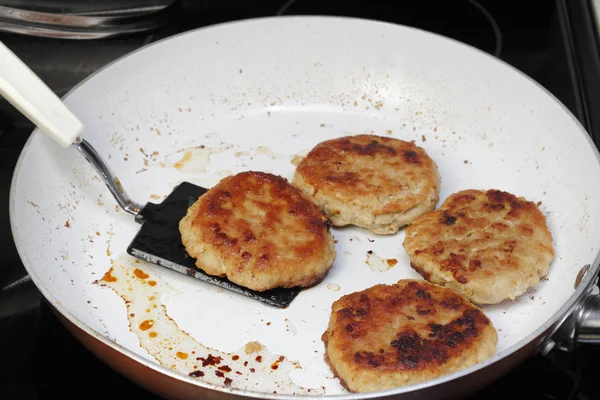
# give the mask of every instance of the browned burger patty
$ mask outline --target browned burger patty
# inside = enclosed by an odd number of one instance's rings
[[[336,255],[333,239],[329,231],[329,222],[318,207],[311,202],[305,195],[283,178],[272,174],[260,172],[245,172],[225,178],[198,199],[189,209],[179,225],[182,241],[189,255],[197,259],[196,266],[209,274],[227,278],[235,283],[259,292],[278,287],[310,286],[322,279],[331,266]]]
[[[500,190],[466,190],[452,195],[436,210],[422,216],[406,229],[406,236],[403,245],[411,260],[411,266],[429,281],[452,288],[463,293],[472,301],[479,304],[495,304],[507,299],[514,299],[539,282],[540,278],[546,275],[554,255],[552,238],[547,226],[545,217],[534,203]]]
[[[413,143],[392,138],[369,135],[356,135],[329,140],[318,144],[298,165],[292,183],[310,196],[324,211],[335,226],[354,225],[367,229],[378,234],[392,234],[420,215],[434,208],[439,199],[440,177],[437,166],[424,150]]]
[[[419,280],[402,280],[394,285],[377,285],[362,291],[346,295],[333,303],[329,327],[322,337],[326,350],[326,360],[344,387],[353,392],[370,392],[384,390],[425,381],[468,367],[485,360],[496,352],[497,334],[490,320],[463,296],[449,289]]]

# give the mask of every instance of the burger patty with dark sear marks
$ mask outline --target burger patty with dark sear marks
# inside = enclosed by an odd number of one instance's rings
[[[403,244],[411,261],[411,266],[427,280],[459,291],[476,304],[495,304],[507,299],[514,299],[525,292],[547,274],[554,255],[552,239],[545,217],[535,203],[501,190],[465,190],[449,196],[437,210],[424,214],[406,228],[406,236]]]
[[[347,389],[354,392],[370,392],[394,388],[425,381],[474,365],[492,356],[496,352],[497,334],[491,322],[481,310],[472,304],[463,296],[449,289],[421,280],[402,280],[393,285],[377,285],[362,291],[346,295],[333,303],[329,327],[322,337],[326,348],[326,360],[335,374]]]

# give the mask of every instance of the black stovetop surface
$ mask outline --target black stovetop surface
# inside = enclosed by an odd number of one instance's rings
[[[567,106],[586,128],[594,140],[600,133],[600,116],[589,111],[600,108],[600,68],[596,31],[588,1],[547,0],[526,2],[528,7],[518,2],[485,0],[427,1],[382,1],[272,0],[257,2],[227,0],[219,2],[183,0],[177,18],[159,31],[128,38],[80,42],[28,37],[0,33],[0,39],[23,58],[60,96],[86,76],[113,59],[145,44],[175,33],[225,21],[278,14],[342,15],[376,19],[413,26],[455,38],[496,56],[521,70],[545,87]],[[9,187],[16,161],[25,142],[34,127],[0,99],[0,233],[1,237],[0,282],[0,399],[76,398],[114,396],[143,399],[151,399],[155,397],[110,369],[79,344],[60,324],[27,276],[16,251],[10,230],[8,213]],[[571,354],[554,352],[547,356],[536,355],[495,383],[474,395],[472,399],[508,398],[547,399],[600,399],[600,346],[584,345]]]

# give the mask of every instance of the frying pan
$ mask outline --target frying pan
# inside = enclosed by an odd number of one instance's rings
[[[292,179],[295,161],[320,141],[349,134],[370,133],[418,142],[438,164],[442,178],[441,199],[456,191],[471,188],[506,190],[539,203],[552,233],[556,255],[546,278],[518,299],[483,308],[500,334],[496,355],[483,363],[427,382],[377,393],[351,394],[344,391],[323,360],[321,336],[327,326],[331,304],[341,296],[380,283],[392,283],[403,278],[417,278],[402,247],[404,233],[379,237],[357,228],[333,228],[338,256],[324,282],[301,292],[288,308],[278,309],[128,256],[125,250],[138,228],[130,215],[122,211],[94,169],[71,149],[64,149],[36,130],[25,145],[14,173],[10,202],[11,227],[19,253],[33,281],[71,332],[96,355],[139,384],[168,398],[226,398],[239,396],[288,399],[319,394],[341,399],[430,396],[440,398],[463,396],[493,381],[533,353],[572,348],[579,342],[597,342],[600,332],[600,300],[593,290],[600,262],[600,166],[598,152],[583,128],[560,102],[529,78],[504,63],[466,45],[417,29],[367,20],[329,17],[286,17],[239,21],[196,30],[152,44],[109,65],[71,91],[63,100],[86,126],[83,135],[117,174],[132,198],[141,203],[162,198],[183,180],[209,188],[226,175],[247,170],[264,170]]]

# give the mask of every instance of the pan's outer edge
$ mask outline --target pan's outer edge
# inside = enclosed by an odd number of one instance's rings
[[[504,351],[483,362],[457,372],[415,385],[373,393],[333,395],[323,397],[341,400],[383,398],[412,394],[421,397],[424,389],[432,390],[437,387],[442,387],[439,394],[446,398],[449,391],[445,386],[453,381],[462,381],[472,376],[502,376],[495,373],[498,369],[506,372],[523,359],[537,351],[543,343],[569,315],[588,291],[600,269],[600,249],[596,254],[590,270],[579,286],[563,306],[544,324],[528,336]],[[246,397],[293,400],[300,397],[295,395],[268,394],[227,388],[198,380],[194,380],[147,360],[104,336],[81,322],[58,302],[40,282],[30,265],[28,258],[18,238],[18,228],[14,222],[15,195],[17,178],[27,150],[34,136],[42,133],[36,128],[23,147],[14,171],[10,189],[9,214],[12,232],[19,255],[32,279],[42,294],[64,319],[104,345],[92,349],[100,351],[100,355],[109,348],[160,374],[189,385],[218,392],[223,395],[235,393]],[[600,166],[600,153],[585,129],[564,104],[545,88],[527,75],[509,64],[469,45],[441,35],[416,28],[374,20],[346,17],[320,16],[280,16],[270,17],[252,18],[211,25],[173,35],[139,48],[115,60],[96,71],[71,89],[63,98],[63,100],[97,74],[121,60],[147,48],[181,36],[216,27],[276,20],[302,20],[307,23],[316,20],[342,20],[383,25],[397,26],[441,39],[469,49],[486,57],[490,57],[529,81],[557,103],[572,120],[593,150],[596,160]],[[493,364],[498,364],[493,372],[488,369]],[[149,381],[141,383],[148,387]],[[78,339],[85,336],[77,335]]]
[[[166,375],[131,358],[122,352],[108,346],[98,339],[90,335],[72,323],[54,307],[50,304],[50,308],[69,332],[91,352],[113,369],[142,387],[162,397],[175,400],[188,400],[200,398],[210,400],[237,400],[243,397],[231,392],[221,391],[217,392],[206,388],[200,388],[196,385],[189,382]],[[536,346],[533,342],[511,354],[494,368],[481,369],[473,373],[448,382],[442,385],[436,385],[428,387],[417,392],[409,392],[398,395],[390,394],[380,399],[394,399],[400,397],[407,399],[417,398],[452,399],[463,398],[474,393],[508,373],[512,368],[523,361],[536,351]]]

